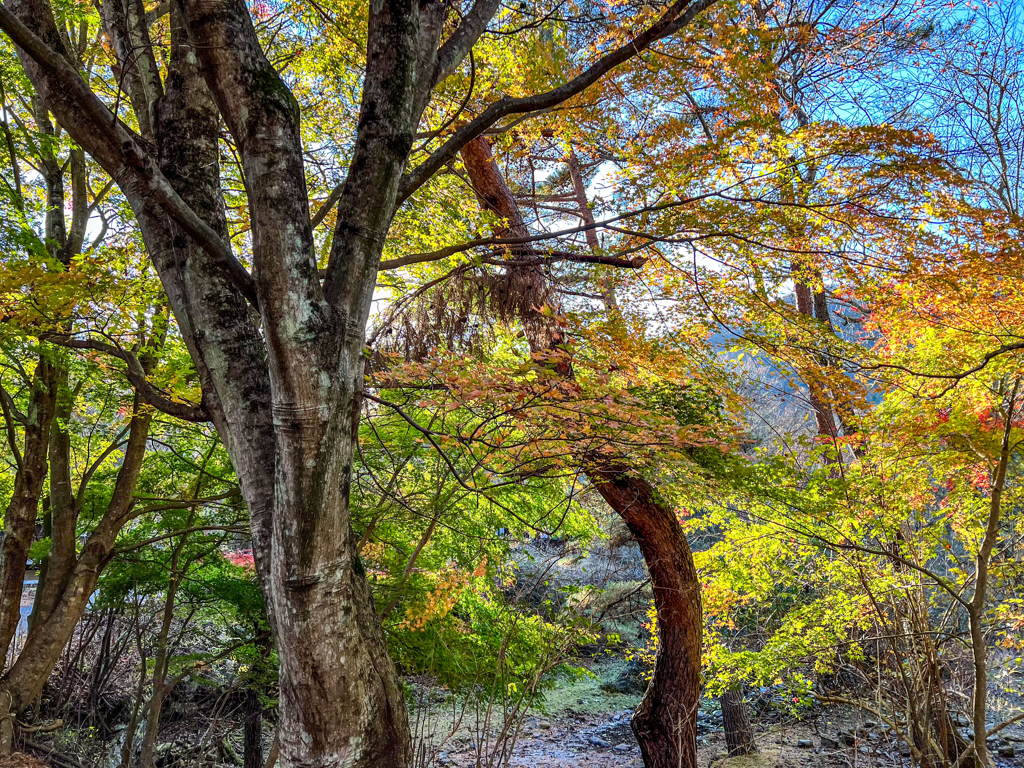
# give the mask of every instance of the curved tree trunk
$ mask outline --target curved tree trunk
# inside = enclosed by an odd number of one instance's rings
[[[658,617],[659,645],[652,681],[631,722],[647,768],[696,768],[696,717],[699,704],[702,618],[700,584],[689,545],[673,509],[659,501],[653,486],[633,471],[626,459],[580,456],[586,476],[614,511],[622,517],[640,546],[651,577]],[[553,301],[540,266],[536,264],[509,272],[509,289],[501,298],[500,310],[520,318],[534,356],[550,355],[556,371],[571,379],[571,366],[557,350],[563,339],[552,317],[537,310]],[[495,234],[505,238],[524,238],[530,235],[520,210],[497,165],[488,138],[481,137],[470,142],[461,152],[467,172],[483,208],[499,214],[506,222]],[[511,247],[514,258],[535,260],[537,255],[530,244]]]
[[[702,615],[699,579],[687,540],[673,510],[657,501],[655,489],[645,480],[633,474],[626,467],[604,464],[587,473],[601,495],[624,519],[637,540],[650,572],[658,617],[659,643],[652,681],[631,722],[647,768],[696,768],[696,721],[700,690]]]

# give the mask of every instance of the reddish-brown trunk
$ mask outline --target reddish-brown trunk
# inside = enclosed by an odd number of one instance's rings
[[[604,462],[587,473],[603,498],[623,517],[639,544],[651,577],[658,619],[659,645],[652,681],[632,720],[632,726],[639,743],[646,768],[696,768],[696,720],[700,687],[702,615],[699,579],[687,540],[673,510],[657,501],[654,488],[644,479],[631,473],[627,467]]]
[[[595,225],[596,221],[589,202],[585,181],[576,151],[571,149],[567,159],[567,165],[569,170],[577,205],[577,211],[584,225],[588,227],[584,232],[586,243],[591,252],[596,255],[600,253],[600,243]],[[610,313],[615,313],[618,308],[614,281],[610,276],[600,277],[596,278],[600,287],[602,299],[606,310]],[[602,269],[607,271],[607,267],[597,267],[598,275]]]
[[[631,722],[647,768],[696,768],[696,718],[699,699],[702,616],[700,585],[689,545],[673,510],[657,500],[655,490],[645,479],[634,473],[626,459],[601,457],[580,457],[588,478],[609,505],[624,519],[639,544],[650,574],[658,617],[659,645],[652,682]],[[462,159],[481,204],[503,218],[504,224],[494,232],[500,238],[522,238],[530,235],[515,199],[495,162],[488,139],[481,137],[469,143],[462,151]],[[537,311],[538,306],[554,304],[542,271],[537,266],[511,271],[506,284],[509,294],[501,298],[516,308],[535,356],[550,353],[562,340],[560,332],[550,316]],[[514,258],[535,259],[536,253],[528,243],[509,247]],[[567,377],[573,376],[569,364],[557,362],[557,371]]]
[[[539,263],[509,270],[492,288],[491,304],[501,316],[517,319],[521,322],[532,352],[548,351],[561,341],[560,333],[549,315],[540,311],[550,300],[546,277]],[[530,233],[516,201],[495,161],[489,139],[480,137],[468,143],[461,152],[464,165],[482,208],[500,217],[503,223],[494,226],[494,236],[503,239],[529,238]],[[508,245],[509,254],[513,259],[536,260],[537,252],[530,243]]]
[[[819,436],[835,439],[839,436],[836,414],[823,395],[823,382],[819,380],[808,380],[806,383],[808,387],[810,402],[815,414],[817,432]],[[821,317],[818,313],[822,311],[826,312],[824,322],[832,323],[828,320],[827,309],[823,293],[815,294],[809,285],[802,282],[799,276],[794,278],[797,311],[802,315],[822,321]],[[826,370],[823,364],[822,371]]]

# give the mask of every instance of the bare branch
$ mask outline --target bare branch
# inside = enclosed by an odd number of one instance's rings
[[[207,526],[196,526],[182,529],[148,539],[129,546],[115,548],[115,554],[120,555],[147,547],[155,543],[172,538],[194,532],[214,532],[214,531],[243,534],[249,532],[248,526],[244,525],[232,526],[222,526],[211,525]],[[199,500],[195,502],[191,502],[189,506],[198,506],[206,500]]]
[[[480,259],[480,263],[497,266],[518,267],[536,266],[564,261],[580,263],[600,264],[619,268],[638,269],[648,261],[646,257],[638,256],[628,259],[567,251],[552,251],[533,259],[499,259],[493,257],[506,253],[506,249],[496,249]],[[381,267],[382,271],[415,264],[442,260],[452,254],[441,252],[415,254],[382,262]]]

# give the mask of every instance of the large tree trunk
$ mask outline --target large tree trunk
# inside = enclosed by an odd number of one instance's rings
[[[281,435],[287,466],[277,468],[292,481],[278,485],[269,595],[275,607],[275,635],[280,661],[280,740],[282,753],[299,765],[326,767],[344,764],[404,766],[409,762],[409,734],[403,694],[386,646],[367,580],[355,551],[348,506],[348,480],[354,445],[353,425],[358,412],[353,401],[350,412],[335,415],[331,429],[317,442],[307,443],[308,425],[286,424],[287,433]]]
[[[625,458],[580,456],[586,476],[614,511],[624,519],[640,546],[651,577],[658,617],[659,645],[652,681],[631,722],[647,768],[696,768],[696,722],[700,688],[702,614],[700,585],[690,548],[673,509],[658,501],[654,487],[634,472]],[[521,318],[534,357],[552,356],[553,365],[562,376],[572,377],[571,365],[557,349],[563,337],[550,316],[537,309],[554,302],[539,264],[519,269],[511,269],[506,291],[499,299],[501,310]],[[522,214],[495,161],[488,138],[481,137],[467,144],[460,155],[482,206],[500,215],[505,221],[495,234],[503,238],[524,238],[530,235]],[[528,243],[510,247],[514,258],[536,261],[536,252]]]
[[[349,485],[360,411],[364,309],[356,306],[351,317],[340,316],[324,303],[310,254],[313,247],[294,100],[257,46],[230,53],[237,40],[254,35],[243,3],[203,3],[172,4],[172,74],[157,116],[161,164],[185,200],[227,239],[217,166],[220,111],[237,139],[249,186],[254,231],[258,300],[266,336],[265,347],[238,295],[190,240],[176,236],[174,262],[160,270],[169,294],[179,293],[176,317],[187,325],[206,391],[216,398],[212,412],[239,476],[251,516],[256,558],[280,661],[280,749],[285,765],[319,766],[356,765],[405,767],[412,753],[404,697],[355,547],[349,512]],[[190,35],[204,76],[191,64]],[[184,277],[184,290],[173,280],[175,271]],[[237,354],[210,353],[227,347],[239,350]],[[255,70],[265,80],[254,83],[249,74]]]

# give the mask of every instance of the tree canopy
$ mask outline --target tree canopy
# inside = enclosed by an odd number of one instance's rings
[[[696,767],[698,698],[757,686],[781,691],[792,714],[827,705],[862,708],[887,725],[915,766],[994,765],[987,739],[1013,723],[992,723],[989,679],[1020,673],[1023,393],[1021,10],[1013,3],[713,0],[500,3],[496,0],[169,0],[8,0],[0,6],[0,401],[4,426],[0,581],[0,760],[56,716],[111,739],[111,765],[156,767],[176,701],[241,713],[246,766],[421,766],[427,755],[421,680],[480,704],[501,702],[500,739],[479,747],[478,761],[508,761],[521,717],[556,684],[581,675],[583,648],[618,649],[648,665],[649,684],[631,722],[646,768]],[[531,553],[547,541],[580,553],[628,545],[642,558],[645,577],[616,592],[607,577],[559,585]],[[651,606],[639,637],[625,641],[609,616],[639,594]],[[105,711],[115,681],[131,679],[132,700]],[[217,760],[230,761],[230,737],[220,735]],[[205,761],[202,740],[178,759]]]

